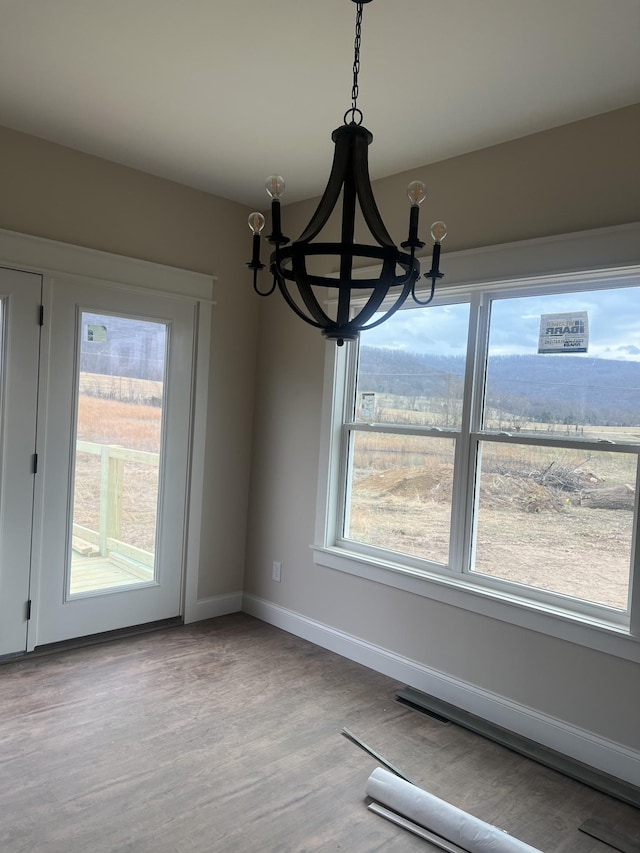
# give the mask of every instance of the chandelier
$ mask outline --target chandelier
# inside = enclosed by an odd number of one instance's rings
[[[273,249],[268,266],[273,277],[272,285],[263,291],[258,287],[258,273],[266,267],[260,260],[261,233],[265,225],[265,217],[259,212],[250,213],[248,223],[253,235],[253,258],[247,265],[253,272],[253,288],[260,296],[268,296],[278,288],[288,305],[302,320],[320,329],[324,337],[341,345],[346,341],[357,339],[360,332],[383,323],[401,307],[409,296],[419,305],[426,305],[433,300],[436,281],[442,277],[439,268],[441,244],[447,233],[445,222],[433,222],[431,233],[434,242],[430,270],[423,276],[432,283],[427,299],[420,299],[415,291],[420,277],[420,261],[414,255],[426,245],[418,237],[419,207],[426,195],[425,186],[421,181],[412,181],[407,189],[410,206],[408,238],[397,248],[382,221],[371,187],[368,165],[368,147],[374,136],[362,125],[363,115],[357,105],[363,4],[371,0],[351,0],[356,3],[356,15],[352,95],[352,105],[345,113],[342,126],[332,132],[335,148],[332,169],[323,195],[314,214],[299,238],[292,242],[282,233],[280,202],[286,184],[281,176],[273,175],[266,179],[265,187],[271,199],[272,232],[266,239]],[[327,223],[341,197],[342,201],[341,242],[314,242]],[[356,202],[375,244],[371,245],[354,242],[356,227]],[[336,257],[337,274],[315,274],[310,268],[321,257]],[[363,265],[381,267],[376,278],[357,278],[357,267]]]

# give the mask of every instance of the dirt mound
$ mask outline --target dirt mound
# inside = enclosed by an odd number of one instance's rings
[[[452,488],[452,469],[449,465],[436,463],[425,467],[419,466],[394,469],[364,477],[355,484],[355,489],[361,494],[365,493],[373,497],[389,497],[411,501],[427,499],[438,503],[451,501]],[[548,510],[559,512],[566,507],[568,499],[567,495],[547,486],[542,485],[530,479],[486,472],[481,479],[481,502],[487,508],[505,508],[509,506],[521,511],[533,513]]]
[[[393,469],[365,477],[356,484],[358,489],[373,495],[383,495],[412,500],[428,498],[435,500],[449,501],[451,497],[452,479],[452,470],[450,466],[436,463],[427,467],[418,466]]]
[[[561,512],[573,504],[592,508],[633,510],[635,505],[635,490],[630,486],[593,486],[599,481],[592,475],[579,475],[592,488],[580,488],[578,478],[571,482],[571,489],[566,488],[565,480],[546,477],[541,483],[540,478],[520,473],[483,471],[480,482],[480,504],[486,509],[503,509],[510,508],[529,513],[536,513],[548,511]],[[452,492],[452,469],[450,465],[434,461],[425,466],[401,467],[373,474],[363,474],[354,484],[354,491],[371,499],[391,498],[395,502],[409,502],[429,500],[438,503],[450,503]]]

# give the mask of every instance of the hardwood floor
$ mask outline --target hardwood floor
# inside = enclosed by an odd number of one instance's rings
[[[0,850],[4,853],[220,853],[339,851],[354,853],[437,850],[429,844],[366,810],[365,782],[377,763],[340,734],[344,725],[430,792],[503,829],[546,853],[611,853],[612,848],[577,830],[586,819],[596,820],[640,840],[640,812],[452,724],[440,722],[396,702],[393,694],[399,683],[245,615],[237,615],[8,663],[0,667]]]

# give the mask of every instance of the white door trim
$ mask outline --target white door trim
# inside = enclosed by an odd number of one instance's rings
[[[33,528],[34,459],[38,405],[37,391],[40,360],[40,327],[38,323],[38,309],[42,296],[42,275],[2,267],[0,271],[0,557],[0,657],[24,653],[27,633],[29,602],[31,595],[30,574]]]
[[[197,593],[203,505],[204,466],[209,377],[209,359],[215,277],[159,264],[0,229],[0,264],[17,269],[44,274],[45,297],[58,276],[77,276],[96,282],[161,293],[192,301],[197,304],[197,321],[195,351],[194,408],[193,413],[191,471],[188,498],[183,612],[186,621],[191,621],[197,610]],[[27,636],[27,651],[32,651],[37,644],[38,596],[34,596]],[[36,483],[36,497],[34,509],[34,530],[41,530],[43,516],[42,491]],[[36,559],[32,570],[32,589],[38,589],[40,580],[38,569],[40,561]],[[43,453],[46,422],[40,422],[37,451]],[[40,399],[46,399],[46,371],[41,371]]]
[[[41,273],[62,273],[90,278],[95,281],[151,290],[181,297],[190,297],[197,300],[215,304],[213,289],[217,277],[138,259],[24,234],[0,228],[0,263],[12,265],[17,269]]]

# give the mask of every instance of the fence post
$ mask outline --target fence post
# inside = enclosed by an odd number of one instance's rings
[[[124,469],[124,459],[111,457],[111,447],[103,445],[101,449],[101,478],[100,501],[99,550],[101,556],[107,556],[107,538],[121,539],[122,513],[122,492]]]

